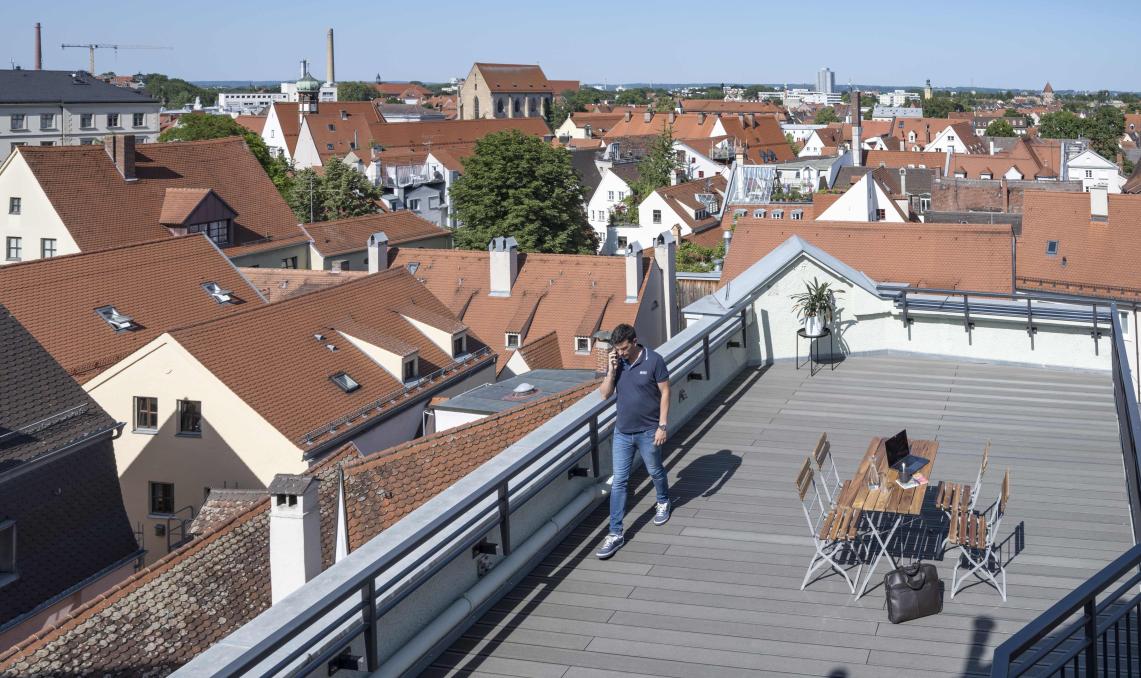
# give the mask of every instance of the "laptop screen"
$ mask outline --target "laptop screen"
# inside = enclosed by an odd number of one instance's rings
[[[885,441],[885,446],[887,455],[888,467],[893,466],[908,456],[910,452],[906,430],[899,431],[899,433]]]

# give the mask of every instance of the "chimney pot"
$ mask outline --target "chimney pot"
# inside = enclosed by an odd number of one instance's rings
[[[624,121],[626,122],[630,122],[632,118],[632,112],[629,110],[627,110],[624,115]]]
[[[316,478],[302,475],[277,474],[269,485],[268,490],[271,498],[270,517],[270,558],[272,603],[275,604],[298,589],[318,574],[321,568],[321,545],[320,512]]]
[[[1108,191],[1106,187],[1102,186],[1096,186],[1089,189],[1091,208],[1091,221],[1099,221],[1103,222],[1108,220]]]
[[[674,111],[671,110],[668,114],[668,119],[667,117],[668,122],[670,125],[674,124],[676,119],[676,115]]]
[[[646,124],[652,121],[653,115],[653,111],[647,110],[643,115],[643,119]]]
[[[703,125],[705,121],[706,117],[706,113],[704,112],[699,112],[698,115],[698,119],[699,125]]]
[[[609,369],[609,354],[612,349],[612,345],[610,341],[611,335],[611,330],[597,330],[593,336],[594,343],[595,371],[598,374],[603,375],[607,373]]]
[[[368,256],[368,270],[370,274],[379,272],[388,268],[388,238],[385,232],[381,231],[373,234],[369,237],[367,244]]]

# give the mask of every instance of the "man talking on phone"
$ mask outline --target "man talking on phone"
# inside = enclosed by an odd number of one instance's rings
[[[639,453],[653,482],[656,493],[654,525],[662,525],[668,521],[671,511],[667,475],[662,463],[661,446],[667,441],[670,394],[669,373],[662,356],[638,343],[634,328],[627,324],[618,324],[611,333],[612,350],[609,356],[608,370],[599,390],[605,400],[617,391],[617,418],[612,440],[613,476],[610,498],[610,522],[609,533],[596,555],[601,559],[608,559],[624,545],[623,526],[628,482],[635,450]]]

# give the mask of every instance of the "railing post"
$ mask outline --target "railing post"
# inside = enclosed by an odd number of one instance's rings
[[[375,620],[376,612],[375,589],[375,579],[370,576],[362,592],[363,602],[365,606],[363,613],[363,619],[365,643],[366,670],[371,672],[379,670],[378,651],[378,640],[376,636],[376,627]]]
[[[704,362],[705,378],[706,381],[710,380],[711,376],[710,361],[710,357],[709,338],[707,333],[703,338],[702,342]]]
[[[970,334],[973,324],[970,318],[969,299],[967,294],[963,294],[964,314],[964,328],[967,333]]]
[[[511,551],[510,524],[510,511],[507,482],[505,481],[499,485],[498,492],[498,506],[501,542],[504,556],[510,555]]]
[[[1084,634],[1087,645],[1085,652],[1085,675],[1089,678],[1096,678],[1098,674],[1098,664],[1096,599],[1092,597],[1084,604],[1085,614]]]
[[[1037,331],[1033,323],[1032,300],[1028,298],[1026,301],[1027,307],[1027,332],[1031,342],[1031,349],[1034,350],[1034,336]]]
[[[590,450],[593,475],[596,478],[600,477],[599,442],[598,418],[596,413],[589,421],[589,430]]]
[[[747,348],[747,308],[743,308],[741,311],[742,337],[742,347]]]
[[[907,294],[906,290],[900,290],[901,297],[902,319],[905,327],[909,325]]]
[[[1101,333],[1099,328],[1097,304],[1095,302],[1092,306],[1093,324],[1093,330],[1091,334],[1095,343],[1095,355],[1099,355],[1099,341]]]

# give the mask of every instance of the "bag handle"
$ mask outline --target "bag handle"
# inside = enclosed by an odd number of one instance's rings
[[[907,586],[913,590],[918,590],[922,589],[925,583],[925,574],[921,568],[922,562],[917,562],[910,566],[901,567]],[[918,584],[914,583],[914,580],[918,574]]]

